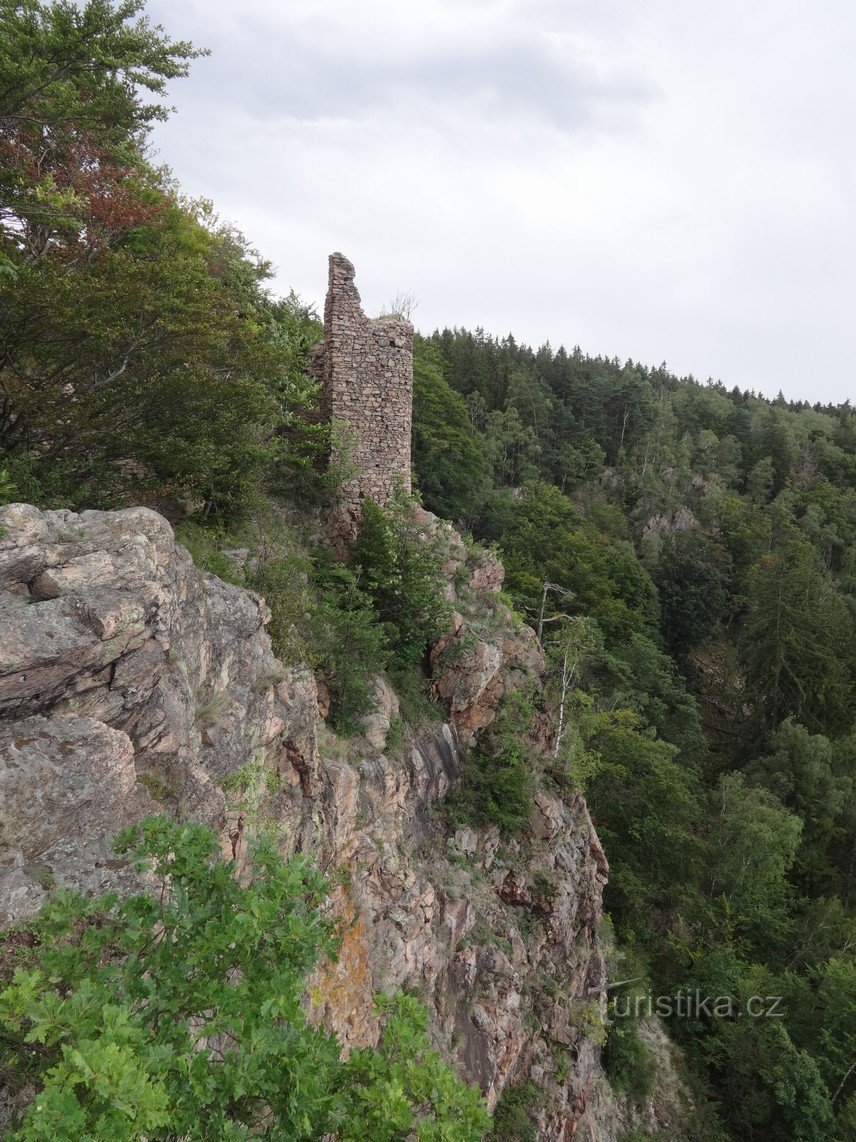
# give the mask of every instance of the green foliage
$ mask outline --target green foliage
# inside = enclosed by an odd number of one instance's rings
[[[727,596],[724,580],[728,569],[723,563],[723,552],[701,536],[684,533],[678,533],[665,541],[661,547],[653,578],[658,590],[661,609],[661,626],[665,642],[676,658],[681,659],[693,648],[702,644],[716,632],[726,612]]]
[[[791,542],[759,561],[750,574],[748,613],[742,635],[748,692],[755,705],[755,719],[763,728],[775,728],[789,716],[812,729],[828,726],[840,729],[852,713],[851,687],[853,674],[852,625],[848,611],[830,576],[820,568],[810,548],[803,542]]]
[[[498,1142],[536,1142],[537,1136],[536,1128],[528,1112],[530,1108],[534,1109],[537,1105],[540,1093],[534,1083],[526,1082],[505,1086],[494,1113],[493,1124],[490,1138]]]
[[[217,692],[197,705],[195,719],[196,724],[203,727],[216,723],[228,707],[229,703],[229,696],[223,692]]]
[[[479,826],[497,824],[505,835],[518,835],[527,825],[533,809],[533,779],[525,746],[519,741],[509,739],[495,751],[471,750],[462,760],[459,786],[449,800],[448,810],[454,820]]]
[[[304,508],[328,508],[334,505],[344,483],[355,475],[353,456],[354,436],[346,422],[335,418],[330,423],[315,423],[312,418],[305,419],[295,414],[282,433],[282,449],[270,474],[269,483],[271,490],[284,500]]]
[[[595,619],[609,642],[655,629],[658,616],[656,590],[628,542],[614,541],[593,528],[558,489],[543,483],[526,484],[520,497],[495,496],[487,505],[484,516],[474,529],[479,536],[498,542],[506,568],[508,588],[529,616],[538,615],[544,582],[556,584],[569,592],[556,600],[557,609],[571,613],[584,612]],[[550,536],[549,546],[544,544],[544,536]]]
[[[588,745],[601,757],[601,764],[589,784],[586,792],[606,851],[610,854],[611,872],[607,895],[611,907],[627,923],[644,923],[652,908],[669,910],[681,903],[684,885],[690,884],[700,868],[702,853],[693,825],[701,814],[701,793],[696,775],[677,763],[675,747],[657,739],[632,712],[621,710],[602,714],[593,725]]]
[[[374,677],[385,670],[390,661],[387,628],[379,623],[373,600],[351,569],[320,556],[313,565],[312,582],[319,593],[317,603],[308,614],[304,627],[306,641],[310,649],[309,659],[322,673],[331,695],[331,723],[339,732],[347,734],[358,732],[360,718],[370,712],[374,705]]]
[[[0,469],[0,504],[14,502],[16,491],[15,484],[8,471],[4,469]]]
[[[42,3],[37,0],[3,0],[4,51],[0,60],[0,120],[5,130],[26,131],[26,112],[38,105],[51,138],[64,140],[73,133],[98,131],[105,142],[120,147],[153,120],[166,118],[167,109],[161,103],[144,104],[140,97],[144,90],[163,95],[167,80],[187,74],[187,60],[202,54],[186,42],[174,42],[142,16],[143,3],[133,0],[114,5],[106,0],[88,0],[82,7],[63,3]]]
[[[698,705],[672,660],[647,635],[635,634],[593,663],[594,673],[609,696],[612,707],[631,709],[665,741],[679,749],[682,762],[693,766],[706,752],[706,743],[701,725]]]
[[[223,581],[237,585],[243,583],[243,576],[233,561],[223,552],[229,543],[229,536],[217,527],[206,527],[192,520],[182,522],[175,530],[176,538],[189,552],[197,568],[215,575]]]
[[[451,614],[440,569],[440,557],[420,535],[412,516],[412,507],[408,496],[399,494],[387,513],[370,498],[363,501],[361,519],[353,552],[353,563],[360,587],[371,599],[379,620],[387,633],[393,668],[400,670],[412,670],[424,658],[430,640],[439,636],[447,628]]]
[[[607,1042],[602,1057],[604,1069],[613,1088],[624,1093],[638,1105],[651,1095],[656,1074],[656,1067],[650,1052],[639,1034],[638,1021],[631,1016],[621,1018],[613,1018],[609,1027]]]
[[[532,705],[521,695],[517,694],[508,699],[486,738],[478,747],[463,754],[457,788],[446,800],[446,812],[453,823],[466,823],[478,826],[497,824],[505,836],[518,835],[527,825],[534,809],[535,784],[531,761],[531,751],[522,739],[533,713]]]
[[[477,1091],[462,1085],[426,1042],[426,1010],[402,994],[379,1002],[386,1019],[380,1048],[354,1052],[345,1064],[336,1038],[308,1023],[300,1005],[306,978],[320,957],[335,953],[335,929],[321,909],[327,882],[304,858],[282,863],[272,842],[262,840],[251,850],[249,874],[239,883],[219,856],[216,836],[204,827],[156,817],[124,832],[117,846],[142,868],[150,866],[163,887],[159,893],[92,901],[58,890],[35,922],[29,942],[11,946],[7,985],[0,995],[0,1030],[7,1048],[5,1068],[36,1084],[38,1092],[14,1137],[33,1140],[75,1136],[104,1141],[182,1137],[232,1139],[255,1137],[314,1139],[327,1133],[340,1140],[419,1138],[463,1142],[480,1138],[490,1122]]]
[[[747,786],[742,774],[732,773],[723,777],[714,801],[710,864],[712,877],[710,894],[723,893],[739,926],[754,930],[775,924],[788,895],[786,875],[794,863],[802,830],[802,821],[786,810],[777,798],[764,789]]]
[[[163,94],[167,80],[186,74],[188,61],[200,53],[187,43],[174,43],[145,17],[138,1],[89,0],[82,4],[28,2],[3,4],[3,44],[0,53],[0,259],[5,267],[0,302],[3,329],[0,379],[0,448],[13,478],[30,499],[51,506],[117,506],[133,494],[138,503],[189,497],[209,514],[236,515],[284,444],[281,434],[313,392],[303,375],[309,318],[292,303],[271,301],[262,286],[270,269],[235,229],[219,222],[209,203],[182,200],[165,173],[148,165],[142,151],[151,121],[167,116],[163,104],[144,102],[143,93]]]
[[[400,714],[394,717],[391,721],[387,735],[387,749],[390,754],[394,755],[400,751],[404,743],[405,737],[405,727],[403,719]]]
[[[442,358],[436,346],[417,335],[414,340],[413,383],[413,462],[422,499],[429,510],[449,519],[469,519],[485,494],[488,482],[488,466],[479,436],[470,421],[465,403],[444,378]]]
[[[469,1142],[481,1138],[491,1124],[477,1088],[466,1086],[456,1079],[452,1070],[427,1043],[428,1012],[416,999],[400,992],[390,998],[381,997],[377,1002],[379,1012],[387,1016],[381,1041],[377,1049],[358,1049],[352,1052],[344,1069],[346,1119],[338,1134],[344,1142],[371,1142],[415,1137],[422,1142]]]
[[[823,735],[812,735],[802,726],[789,720],[784,722],[770,739],[769,754],[746,766],[747,775],[770,790],[780,802],[799,818],[802,824],[801,842],[795,858],[794,878],[802,889],[812,896],[817,896],[823,890],[844,888],[835,860],[836,841],[846,833],[845,807],[853,799],[853,779],[847,772],[848,766],[837,761],[832,743]]]
[[[275,654],[288,665],[308,664],[324,682],[331,699],[329,721],[336,731],[347,736],[360,732],[362,718],[374,708],[376,676],[388,673],[400,698],[402,711],[408,722],[415,725],[441,716],[439,707],[427,698],[425,680],[415,669],[427,649],[428,640],[444,629],[449,611],[436,555],[411,523],[409,504],[400,503],[391,516],[369,507],[369,525],[361,532],[372,539],[361,548],[362,563],[350,568],[322,546],[308,547],[275,503],[255,495],[253,519],[226,532],[222,526],[185,521],[177,528],[178,539],[188,547],[197,565],[227,581],[251,588],[263,596],[272,616],[268,626]]]
[[[260,286],[267,271],[240,239],[201,210],[160,195],[158,218],[139,228],[133,244],[112,244],[70,270],[56,253],[23,266],[17,283],[4,291],[0,303],[9,331],[5,342],[6,366],[0,376],[8,411],[0,430],[0,442],[15,465],[37,449],[39,460],[31,476],[44,487],[41,498],[74,504],[117,503],[130,486],[142,497],[189,496],[222,516],[235,513],[259,480],[277,445],[271,431],[289,405],[304,399],[300,384],[288,380],[290,364],[276,335],[276,319]]]
[[[737,1137],[751,1138],[760,1134],[774,1142],[826,1142],[832,1135],[833,1117],[829,1101],[829,1093],[821,1077],[816,1063],[807,1052],[796,1048],[781,1021],[770,1019],[724,1020],[708,1044],[708,1054],[722,1090],[722,1108],[725,1119]]]

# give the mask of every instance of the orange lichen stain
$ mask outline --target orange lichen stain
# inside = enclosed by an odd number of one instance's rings
[[[377,1045],[380,1024],[374,1013],[371,964],[363,916],[356,911],[343,886],[336,886],[328,899],[334,914],[340,923],[341,939],[338,960],[323,962],[309,979],[309,1017],[312,1022],[335,1032],[342,1044],[345,1056],[352,1048]]]

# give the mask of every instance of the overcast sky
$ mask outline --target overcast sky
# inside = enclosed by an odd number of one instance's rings
[[[299,0],[150,0],[146,10],[173,35],[212,49],[170,93],[178,113],[155,130],[154,144],[189,193],[209,197],[277,267],[276,291],[295,289],[306,301],[323,302],[327,254],[339,249],[354,261],[365,309],[374,314],[400,290],[416,295],[416,327],[481,326],[489,333],[655,364],[665,361],[676,372],[794,398],[856,401],[856,5],[850,0],[717,0]]]

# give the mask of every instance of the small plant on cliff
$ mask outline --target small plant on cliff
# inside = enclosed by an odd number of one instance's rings
[[[365,499],[353,557],[361,586],[371,598],[380,621],[386,631],[392,658],[391,666],[404,672],[413,669],[425,655],[430,640],[439,636],[447,627],[450,614],[438,557],[429,543],[419,535],[419,530],[413,518],[413,503],[401,488],[387,511],[383,510],[371,498]]]
[[[283,863],[271,841],[262,841],[251,851],[249,875],[240,884],[220,857],[216,835],[202,826],[155,817],[121,834],[117,848],[153,871],[163,887],[156,895],[141,894],[119,902],[114,895],[93,901],[59,890],[22,939],[20,931],[3,936],[0,977],[0,1025],[4,1078],[35,1087],[36,1097],[10,1138],[37,1140],[84,1137],[99,1142],[166,1139],[329,1138],[344,1142],[411,1138],[477,1142],[490,1124],[478,1092],[460,1082],[427,1042],[425,1008],[401,994],[380,1001],[385,1023],[379,1048],[354,1051],[345,1063],[336,1036],[307,1023],[301,1004],[306,978],[321,956],[335,953],[334,925],[321,911],[327,883],[305,858]]]
[[[505,836],[520,834],[527,824],[533,811],[535,785],[527,748],[521,737],[533,715],[532,704],[520,693],[508,697],[485,743],[465,756],[462,762],[458,786],[446,802],[448,814],[453,824],[498,825]]]
[[[6,469],[0,469],[0,505],[11,502],[16,492],[15,485],[9,473]]]
[[[229,696],[224,692],[216,692],[197,706],[195,717],[195,725],[203,727],[209,726],[216,723],[229,706],[230,702]]]
[[[656,1067],[650,1051],[639,1034],[639,1021],[631,1015],[619,1017],[612,1013],[603,1059],[604,1068],[613,1089],[624,1093],[633,1104],[640,1105],[651,1095],[656,1075]]]
[[[536,1128],[528,1113],[530,1109],[536,1106],[541,1093],[532,1081],[507,1086],[503,1091],[495,1112],[490,1138],[498,1142],[536,1142],[537,1136]]]

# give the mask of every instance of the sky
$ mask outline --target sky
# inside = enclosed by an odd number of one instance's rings
[[[401,293],[413,296],[416,328],[475,327],[537,347],[545,342],[650,365],[792,399],[856,401],[856,5],[850,0],[717,0],[382,0],[149,0],[145,11],[172,35],[212,50],[168,91],[177,112],[152,136],[157,160],[169,164],[187,193],[209,198],[277,268],[274,289],[322,306],[329,253],[339,249],[355,263],[364,309],[374,315]]]

